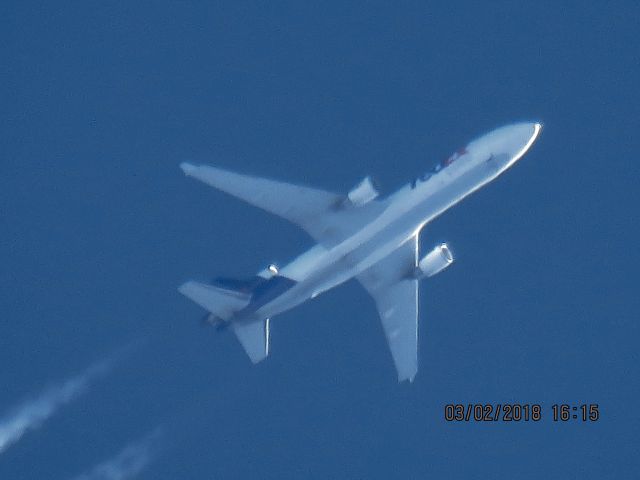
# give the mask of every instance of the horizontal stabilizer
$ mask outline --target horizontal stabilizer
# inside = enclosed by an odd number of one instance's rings
[[[269,319],[260,321],[242,322],[233,322],[231,326],[233,330],[248,356],[254,364],[263,360],[269,355]]]
[[[178,291],[196,303],[221,319],[225,320],[231,317],[235,311],[240,310],[248,304],[249,300],[249,295],[242,293],[223,289],[193,281],[188,281],[179,287]]]

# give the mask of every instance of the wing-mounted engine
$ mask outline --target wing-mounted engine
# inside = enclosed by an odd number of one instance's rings
[[[375,186],[373,181],[370,176],[367,176],[357,185],[351,190],[349,192],[343,203],[343,206],[354,206],[358,207],[366,204],[378,197],[379,193]]]
[[[454,259],[453,255],[446,243],[443,243],[437,246],[420,260],[414,274],[415,278],[422,278],[431,277],[442,271],[453,263]]]

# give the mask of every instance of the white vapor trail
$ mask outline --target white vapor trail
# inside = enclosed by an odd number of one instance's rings
[[[85,391],[92,380],[99,376],[106,374],[112,367],[113,359],[109,358],[90,367],[82,373],[63,382],[48,388],[38,397],[26,401],[9,411],[5,416],[0,419],[0,455],[4,452],[8,447],[19,440],[27,431],[37,429],[62,406],[70,402]]]
[[[90,470],[81,474],[72,480],[123,480],[132,479],[145,469],[158,453],[161,434],[160,428],[157,428],[142,438],[127,445],[115,456],[97,465]]]

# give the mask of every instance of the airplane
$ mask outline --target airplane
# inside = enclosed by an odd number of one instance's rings
[[[257,364],[269,355],[270,319],[355,277],[374,299],[398,375],[398,382],[413,381],[418,370],[418,284],[421,279],[432,277],[452,264],[454,256],[446,243],[439,244],[421,258],[419,250],[419,234],[426,224],[507,170],[527,152],[538,137],[542,128],[541,123],[523,122],[501,127],[471,142],[424,174],[385,198],[381,198],[370,177],[366,177],[345,195],[338,193],[235,173],[214,167],[183,162],[179,165],[185,174],[294,223],[306,231],[317,244],[281,269],[272,264],[249,279],[216,278],[210,285],[189,280],[178,288],[181,293],[208,311],[205,321],[220,328],[229,327],[235,334],[252,362]]]

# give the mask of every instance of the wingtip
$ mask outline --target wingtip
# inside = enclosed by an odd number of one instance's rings
[[[177,291],[183,295],[187,296],[187,292],[189,288],[193,283],[194,282],[190,280],[181,284],[177,289]]]
[[[411,373],[398,373],[398,383],[408,382],[409,383],[413,383],[415,378],[417,374],[417,371],[415,371]]]
[[[185,175],[190,176],[197,170],[196,166],[187,162],[183,162],[179,165]]]
[[[414,378],[416,377],[404,377],[400,378],[399,376],[398,381],[399,384],[406,382],[407,382],[410,384],[412,384],[414,382]]]

